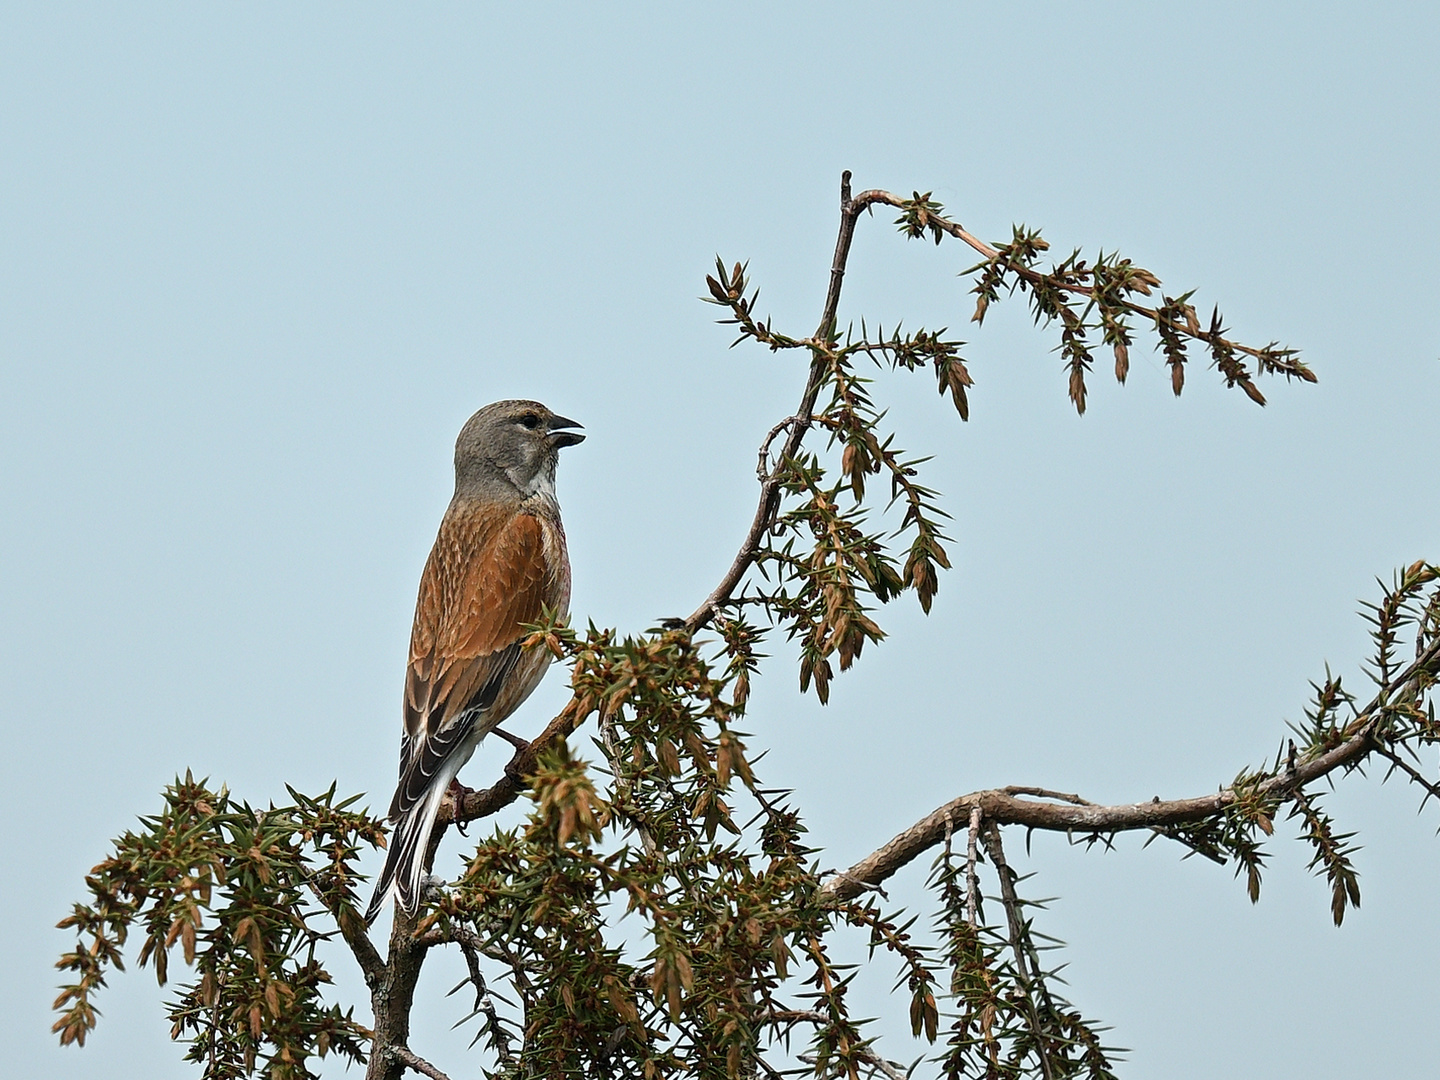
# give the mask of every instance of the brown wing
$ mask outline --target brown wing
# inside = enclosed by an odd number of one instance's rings
[[[447,755],[466,738],[478,712],[495,705],[510,677],[521,660],[519,643],[525,635],[523,624],[538,621],[553,589],[554,574],[547,565],[542,524],[530,514],[452,508],[443,521],[421,580],[404,695],[406,739],[391,816],[402,813],[419,798]]]

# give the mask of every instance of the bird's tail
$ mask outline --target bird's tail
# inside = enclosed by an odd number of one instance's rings
[[[413,915],[418,908],[425,869],[425,859],[436,818],[452,778],[451,771],[443,768],[427,788],[424,795],[402,814],[391,835],[386,861],[365,916],[366,925],[372,924],[393,894],[407,915]]]

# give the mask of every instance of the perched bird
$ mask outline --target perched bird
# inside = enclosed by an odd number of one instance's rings
[[[571,574],[555,488],[558,450],[583,441],[578,424],[533,401],[507,399],[482,408],[462,427],[455,448],[455,492],[443,518],[420,582],[404,690],[404,723],[398,784],[388,813],[394,828],[384,868],[367,912],[367,923],[373,920],[393,893],[406,913],[414,914],[419,904],[427,848],[438,811],[449,786],[482,739],[518,708],[540,682],[552,657],[544,649],[521,651],[525,624],[540,621],[547,610],[563,617],[569,610]]]

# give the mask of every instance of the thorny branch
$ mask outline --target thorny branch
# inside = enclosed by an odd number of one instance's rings
[[[1052,1077],[1052,1068],[1045,1040],[1045,1028],[1036,1012],[1033,1000],[1033,991],[1036,987],[1044,994],[1043,980],[1039,979],[1040,972],[1031,970],[1028,940],[1029,934],[1020,900],[1015,889],[1015,876],[1005,857],[999,827],[991,820],[982,824],[981,837],[998,879],[1002,905],[1005,909],[1010,944],[1015,963],[1015,969],[1020,986],[1025,992],[1026,1005],[1032,1030],[1036,1038],[1039,1063],[1044,1077],[1048,1080]],[[1047,1014],[1054,1010],[1047,1008]]]
[[[1217,319],[1208,331],[1202,329],[1193,310],[1182,299],[1155,308],[1124,298],[1116,298],[1115,305],[1151,321],[1162,336],[1173,335],[1200,341],[1222,352],[1240,352],[1259,361],[1262,371],[1272,370],[1312,383],[1316,377],[1287,350],[1251,347],[1223,336]],[[965,243],[992,264],[1014,274],[1032,287],[1046,285],[1046,275],[975,236],[959,224],[926,207],[924,197],[918,195],[908,200],[883,190],[866,190],[853,199],[858,211],[879,204],[895,207],[915,216],[913,228],[916,235],[929,231],[947,234]],[[1075,283],[1058,286],[1061,291],[1096,299],[1100,290],[1089,285]],[[1262,405],[1265,399],[1246,377],[1239,380],[1251,398]],[[1124,382],[1124,342],[1117,352],[1117,377]],[[977,309],[976,321],[983,317],[983,306]]]
[[[773,472],[770,462],[770,450],[775,440],[782,431],[790,430],[796,425],[804,422],[799,416],[791,416],[781,421],[773,427],[762,442],[758,451],[757,478],[762,484],[769,482],[772,478]]]
[[[1024,918],[1014,886],[1014,877],[1004,854],[1000,831],[993,820],[982,823],[981,836],[986,852],[995,868],[1001,892],[1001,900],[1006,912],[1008,929],[1016,966],[1022,985],[1029,986],[1031,979],[1031,973],[1026,950],[1023,945]]]
[[[779,456],[782,462],[797,455],[810,424],[815,403],[829,366],[829,354],[848,257],[858,217],[869,203],[851,197],[851,172],[842,173],[840,227],[833,259],[828,290],[821,318],[813,339],[808,342],[814,354],[800,404],[794,416],[779,426],[789,428]],[[782,480],[777,470],[763,480],[756,514],[731,566],[715,589],[685,621],[685,628],[693,634],[711,621],[720,607],[727,603],[756,558],[765,535],[775,523],[781,502]],[[776,430],[762,448],[762,459],[768,456],[768,450]]]
[[[1374,750],[1391,763],[1391,770],[1398,770],[1405,774],[1408,780],[1420,787],[1426,792],[1425,800],[1432,798],[1440,800],[1440,784],[1430,780],[1421,773],[1409,762],[1383,744],[1375,744]]]
[[[809,346],[814,354],[798,409],[770,431],[760,447],[758,468],[761,490],[754,519],[729,569],[714,590],[684,622],[684,628],[692,634],[711,622],[720,608],[729,603],[744,576],[754,564],[766,533],[775,525],[782,496],[782,470],[769,468],[770,448],[782,432],[787,433],[777,459],[781,462],[795,458],[813,421],[815,403],[829,369],[838,308],[850,249],[859,215],[883,197],[893,199],[887,192],[869,191],[852,198],[850,171],[842,173],[841,196],[841,218],[825,302],[815,336],[801,343]],[[524,790],[522,778],[533,773],[538,753],[572,733],[579,720],[572,701],[528,747],[517,752],[502,778],[486,790],[469,791],[457,806],[447,802],[437,822],[442,825],[453,822],[465,823],[494,814],[515,801]]]
[[[795,459],[810,428],[815,424],[814,406],[837,352],[836,319],[851,246],[859,216],[879,204],[903,209],[913,234],[946,234],[960,240],[989,260],[1003,262],[1005,269],[1033,286],[1049,281],[1044,273],[979,239],[956,222],[944,217],[927,197],[904,198],[876,188],[852,194],[850,171],[842,173],[839,226],[824,306],[815,334],[809,339],[782,339],[766,331],[773,347],[808,347],[813,354],[807,379],[797,410],[772,428],[760,446],[757,468],[761,489],[753,520],[730,566],[716,587],[682,624],[691,635],[710,623],[722,607],[734,602],[735,592],[760,555],[766,535],[776,526],[784,485],[784,462]],[[523,778],[533,772],[537,754],[572,733],[580,719],[572,702],[529,747],[518,752],[499,781],[486,790],[468,792],[458,806],[442,808],[440,822],[467,822],[493,814],[515,801],[524,789]],[[1154,309],[1123,299],[1114,302],[1179,336],[1188,336],[1259,358],[1270,368],[1313,382],[1314,376],[1285,350],[1256,349],[1218,337],[1218,330],[1202,331],[1187,311]],[[1081,284],[1059,284],[1058,290],[1094,298],[1097,289]],[[1074,802],[1079,797],[1037,790],[1009,792]],[[907,484],[905,469],[882,455],[894,472],[896,483]],[[771,468],[771,447],[783,431],[785,437],[775,467]],[[889,348],[883,342],[871,348]],[[1252,397],[1259,394],[1247,385]]]
[[[386,964],[367,934],[364,922],[357,911],[349,904],[332,905],[313,878],[309,876],[305,882],[311,892],[333,915],[345,941],[362,971],[367,987],[373,991],[384,975]]]
[[[468,983],[475,990],[475,1004],[470,1016],[483,1015],[486,1022],[476,1036],[476,1042],[482,1034],[488,1034],[502,1066],[514,1060],[510,1034],[505,1030],[484,977],[479,958],[483,946],[477,936],[458,927],[459,932],[452,936],[461,949],[467,965],[467,978],[458,983],[451,993],[457,992]]]
[[[413,939],[414,946],[421,949],[427,949],[446,944],[456,944],[466,949],[480,953],[503,962],[510,963],[511,959],[496,945],[486,945],[476,933],[453,923],[447,926],[433,926],[416,935]]]

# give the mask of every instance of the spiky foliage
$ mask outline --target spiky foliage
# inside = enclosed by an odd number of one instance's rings
[[[258,811],[188,774],[165,791],[163,810],[118,839],[113,855],[94,868],[86,883],[93,897],[59,924],[75,930],[80,941],[57,965],[77,976],[54,1003],[63,1014],[54,1026],[62,1042],[83,1044],[98,1015],[92,999],[104,984],[107,967],[123,969],[122,951],[133,929],[143,934],[137,962],[152,966],[159,984],[167,984],[171,953],[177,948],[194,977],[169,1004],[173,1038],[190,1043],[186,1059],[200,1064],[207,1080],[266,1074],[279,1080],[312,1077],[311,1060],[332,1053],[363,1062],[370,1031],[353,1019],[353,1010],[324,1004],[321,989],[333,980],[315,950],[333,932],[336,920],[359,922],[354,910],[357,854],[383,842],[383,829],[366,815],[348,809],[356,800],[335,801],[335,787],[316,799],[291,791],[295,804]]]

